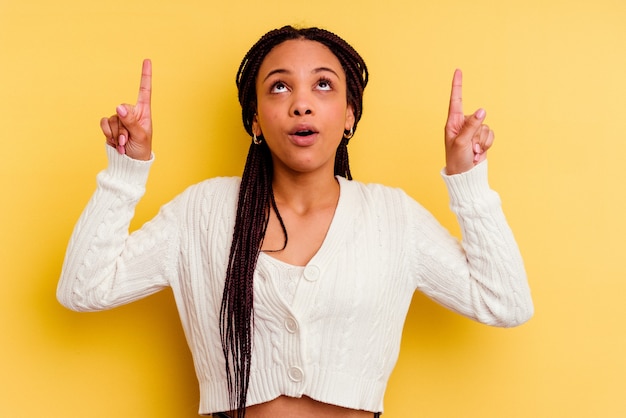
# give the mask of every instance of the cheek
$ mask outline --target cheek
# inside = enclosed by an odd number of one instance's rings
[[[257,120],[261,128],[265,130],[270,129],[272,125],[272,121],[275,120],[275,115],[273,111],[272,112],[272,107],[267,105],[266,103],[260,102],[257,107]]]
[[[340,103],[328,108],[329,109],[329,113],[333,115],[333,120],[335,124],[343,130],[345,126],[348,119],[348,112],[345,103]]]
[[[278,124],[278,118],[276,114],[268,111],[264,111],[259,108],[259,113],[258,118],[260,127],[262,128],[264,132],[271,132],[272,130],[277,128]]]

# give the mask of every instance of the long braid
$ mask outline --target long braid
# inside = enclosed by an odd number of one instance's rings
[[[352,180],[352,177],[349,165],[348,151],[347,146],[349,139],[344,137],[339,145],[337,149],[335,160],[334,171],[335,175],[341,176],[349,180]]]
[[[268,214],[267,209],[268,193],[271,189],[271,157],[266,146],[257,146],[251,144],[241,182],[238,207],[235,224],[235,231],[249,231],[245,234],[236,234],[231,248],[220,315],[222,344],[228,373],[228,389],[230,394],[237,394],[237,398],[230,401],[235,402],[237,409],[245,405],[245,397],[249,380],[237,378],[237,376],[248,376],[250,369],[251,339],[244,336],[251,334],[252,305],[253,307],[252,294],[247,283],[254,271],[259,249],[259,241],[263,238],[267,226]],[[235,379],[229,374],[234,373]],[[247,253],[247,257],[240,256]],[[231,314],[238,311],[238,315]]]
[[[271,209],[275,213],[285,236],[284,249],[287,244],[287,231],[277,208],[272,188],[273,167],[270,150],[264,141],[259,145],[251,143],[241,182],[235,223],[220,313],[220,334],[225,361],[227,381],[231,407],[237,410],[238,418],[244,418],[251,366],[253,314],[253,277],[258,257],[267,228]],[[257,105],[256,90],[256,76],[265,57],[274,47],[287,40],[294,39],[306,39],[320,42],[329,48],[338,58],[346,74],[347,86],[347,101],[352,107],[355,117],[354,131],[362,113],[362,95],[368,80],[368,72],[364,61],[350,45],[333,33],[318,28],[296,29],[289,25],[267,33],[250,49],[241,62],[236,78],[244,128],[252,136],[252,127]],[[334,173],[351,180],[347,149],[348,139],[343,138],[337,150]]]

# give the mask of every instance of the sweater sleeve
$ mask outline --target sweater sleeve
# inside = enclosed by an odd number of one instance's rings
[[[77,311],[94,311],[112,308],[152,294],[168,285],[168,277],[172,276],[175,264],[174,256],[177,242],[175,219],[162,209],[158,216],[140,229],[129,235],[129,227],[136,205],[144,193],[149,170],[153,161],[138,161],[117,153],[112,147],[106,146],[109,166],[97,175],[97,188],[75,226],[69,242],[57,290],[57,298],[62,305]]]
[[[433,218],[431,222],[422,222],[413,229],[416,246],[420,247],[418,288],[437,302],[461,314],[485,324],[503,327],[517,326],[529,320],[534,310],[522,258],[515,239],[502,210],[499,195],[489,187],[487,179],[487,162],[483,162],[466,173],[449,176],[442,173],[450,198],[450,207],[455,214],[461,227],[462,241],[455,239]]]

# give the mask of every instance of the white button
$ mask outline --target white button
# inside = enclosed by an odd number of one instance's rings
[[[304,376],[303,370],[297,366],[293,366],[288,369],[288,376],[292,381],[297,383],[302,381]]]
[[[293,333],[297,332],[298,328],[298,324],[296,320],[291,317],[289,317],[285,319],[284,324],[288,332]]]
[[[310,265],[306,267],[304,271],[304,275],[305,279],[312,282],[318,280],[320,275],[320,271],[318,267],[314,265]]]

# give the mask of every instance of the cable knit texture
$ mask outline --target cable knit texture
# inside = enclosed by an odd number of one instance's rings
[[[265,402],[282,395],[297,397],[305,395],[323,402],[356,409],[382,411],[385,388],[399,352],[403,325],[414,291],[419,290],[447,308],[486,324],[505,327],[520,325],[533,315],[533,306],[520,253],[502,211],[499,196],[488,186],[486,161],[465,174],[443,176],[450,195],[451,207],[460,222],[463,240],[458,242],[421,206],[399,189],[338,178],[341,192],[334,218],[321,248],[305,267],[295,267],[261,253],[255,274],[253,349],[248,405]],[[57,292],[58,301],[72,310],[85,311],[108,309],[142,298],[168,286],[172,288],[200,383],[200,414],[230,409],[219,329],[219,312],[233,231],[240,178],[214,178],[190,187],[160,210],[158,216],[130,235],[128,230],[135,206],[143,194],[151,162],[135,161],[108,147],[109,167],[97,176],[98,187],[78,221],[70,241]]]

